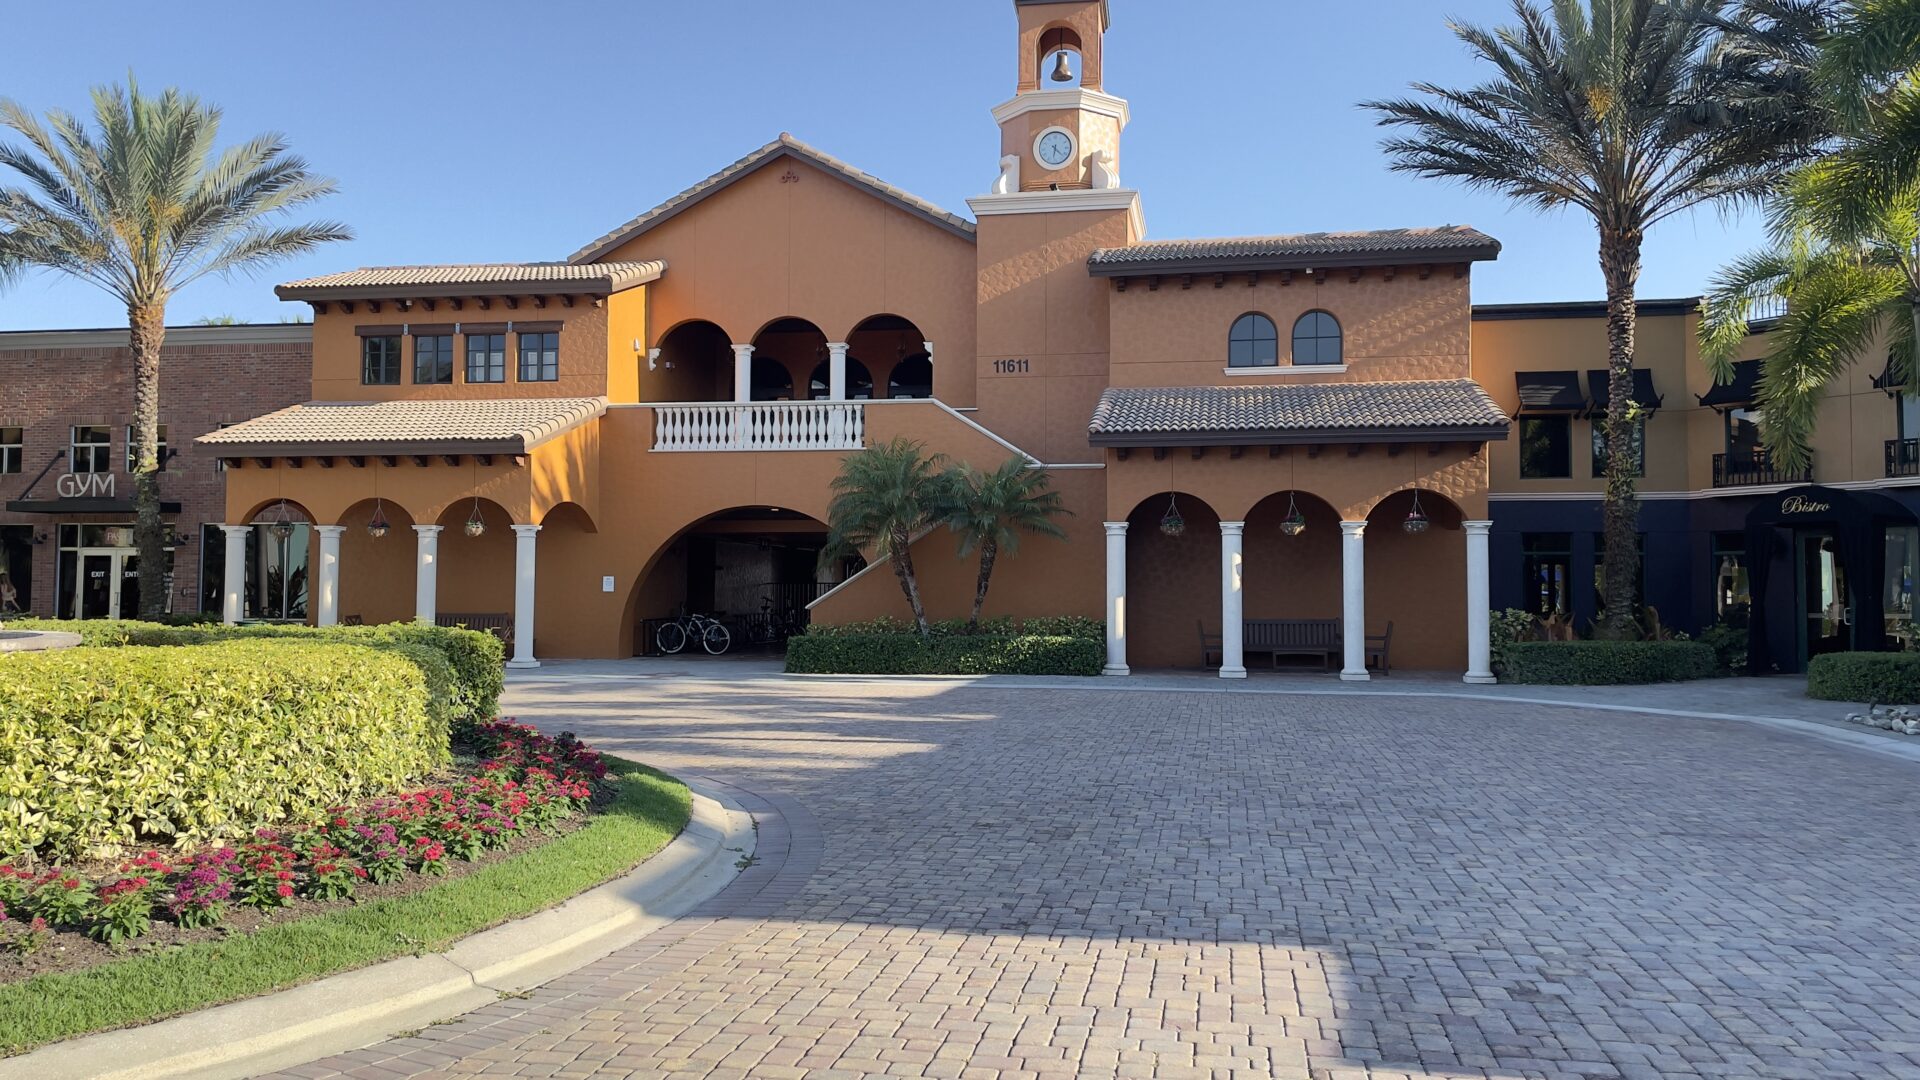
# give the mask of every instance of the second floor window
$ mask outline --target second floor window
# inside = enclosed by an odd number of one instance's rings
[[[519,333],[519,382],[554,381],[558,380],[558,332],[553,332]]]
[[[0,474],[16,474],[23,471],[24,430],[20,427],[0,427]]]
[[[1896,396],[1897,410],[1898,436],[1901,440],[1920,439],[1920,397],[1913,394],[1903,393]]]
[[[362,336],[362,379],[364,385],[394,385],[401,383],[401,339],[397,336]]]
[[[126,427],[127,463],[127,472],[134,472],[139,453],[138,441],[136,428],[131,424]],[[167,425],[158,425],[158,446],[157,451],[158,469],[165,471],[167,464],[168,447],[167,440]]]
[[[451,335],[421,335],[414,338],[414,383],[419,384],[449,384],[453,382],[453,339]]]
[[[78,474],[104,473],[111,471],[111,429],[103,425],[90,426],[76,426],[71,429],[69,471]]]
[[[1725,453],[1730,462],[1749,466],[1763,455],[1760,431],[1762,411],[1751,408],[1736,408],[1725,413]]]
[[[1570,453],[1570,418],[1562,415],[1521,417],[1519,424],[1520,477],[1526,479],[1567,478],[1571,476]]]
[[[1248,313],[1237,319],[1231,327],[1229,342],[1229,368],[1277,366],[1278,362],[1277,343],[1277,329],[1271,319],[1259,313]]]
[[[1607,474],[1609,443],[1605,430],[1605,420],[1597,417],[1591,424],[1592,474],[1593,478],[1602,478]],[[1645,477],[1645,422],[1644,418],[1630,424],[1631,436],[1636,465],[1634,476]]]
[[[466,339],[466,382],[471,383],[505,383],[505,334],[467,334]]]
[[[1311,311],[1300,317],[1294,326],[1292,360],[1294,366],[1317,365],[1340,365],[1344,363],[1343,336],[1340,324],[1332,315],[1324,311]]]

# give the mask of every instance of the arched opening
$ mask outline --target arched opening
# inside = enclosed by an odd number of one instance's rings
[[[406,508],[391,500],[375,498],[358,501],[344,511],[336,523],[346,527],[341,536],[338,612],[342,622],[372,624],[407,621],[415,616],[415,596],[417,535],[413,527],[416,521]]]
[[[864,370],[872,372],[875,381],[884,380],[888,398],[925,398],[933,396],[933,369],[924,334],[912,321],[898,315],[882,314],[863,320],[849,336],[850,355],[849,372],[857,358]]]
[[[874,396],[873,378],[864,363],[850,357],[846,362],[846,395],[848,400],[871,400]],[[831,361],[824,361],[815,367],[809,381],[809,397],[813,400],[827,400],[830,396]]]
[[[1339,619],[1341,615],[1341,516],[1327,501],[1305,490],[1284,490],[1267,495],[1247,513],[1243,540],[1243,618],[1248,619]],[[1324,657],[1276,657],[1273,666],[1294,666],[1318,672],[1325,668]],[[1261,656],[1251,670],[1268,666],[1268,659]]]
[[[318,556],[313,513],[295,500],[277,498],[263,501],[238,520],[248,524],[241,617],[248,620],[302,622],[310,617],[309,578]],[[63,618],[137,618],[139,598],[139,559],[132,547],[131,528],[84,525],[76,527],[62,526],[57,566],[56,614]],[[202,526],[200,611],[221,613],[226,571],[226,535],[218,525]],[[66,534],[70,527],[77,536],[72,544]]]
[[[715,513],[690,524],[662,547],[636,582],[628,603],[637,656],[660,653],[660,626],[692,614],[710,617],[727,628],[732,643],[729,652],[776,649],[808,624],[808,604],[860,567],[858,560],[822,568],[818,563],[827,538],[827,525],[809,515],[777,506],[746,506]]]
[[[729,334],[718,325],[704,320],[692,320],[677,325],[659,339],[658,356],[649,358],[642,374],[645,400],[675,402],[728,401],[733,399],[734,355]]]
[[[1220,562],[1219,515],[1206,501],[1185,492],[1162,492],[1142,500],[1128,515],[1127,550],[1127,652],[1130,666],[1199,668],[1203,666],[1199,633],[1220,634]]]
[[[436,614],[441,617],[461,614],[494,616],[514,614],[515,538],[512,517],[502,506],[486,498],[469,498],[454,501],[442,511],[436,523],[444,529],[439,535],[436,583]]]
[[[1384,497],[1368,512],[1365,546],[1367,634],[1384,635],[1391,622],[1390,661],[1394,668],[1461,671],[1467,662],[1465,577],[1466,535],[1461,523],[1465,515],[1455,503],[1435,491],[1418,488],[1416,509],[1416,489],[1406,489]],[[1415,531],[1407,530],[1410,517],[1416,522]]]
[[[793,400],[795,387],[819,364],[826,361],[828,355],[826,335],[813,323],[802,318],[784,317],[770,323],[755,336],[752,370],[752,401]]]
[[[1035,78],[1042,89],[1069,89],[1081,86],[1084,72],[1084,58],[1081,37],[1068,26],[1056,25],[1045,30],[1040,37],[1035,66]]]

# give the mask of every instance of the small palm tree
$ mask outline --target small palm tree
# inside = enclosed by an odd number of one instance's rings
[[[345,226],[329,221],[279,226],[271,220],[333,191],[332,182],[312,174],[278,134],[265,134],[215,153],[222,112],[172,88],[151,98],[130,81],[128,87],[103,87],[93,90],[95,131],[67,111],[53,110],[42,120],[11,100],[0,99],[0,124],[25,139],[25,145],[0,142],[0,164],[20,175],[26,186],[0,186],[0,284],[33,268],[63,273],[91,283],[119,300],[127,309],[134,374],[132,473],[135,486],[135,541],[146,578],[157,585],[165,580],[166,558],[158,476],[160,365],[168,300],[177,290],[206,275],[253,269],[352,235]],[[165,612],[165,588],[151,587],[140,590],[140,614],[150,619]]]
[[[1577,208],[1594,220],[1608,307],[1609,382],[1603,431],[1607,434],[1604,576],[1607,581],[1630,582],[1637,578],[1635,478],[1640,468],[1632,427],[1640,421],[1632,402],[1636,290],[1644,238],[1651,227],[1670,216],[1701,204],[1757,197],[1807,151],[1807,111],[1780,107],[1781,85],[1756,78],[1772,72],[1765,54],[1724,48],[1734,10],[1726,0],[1557,0],[1547,12],[1528,0],[1513,0],[1516,25],[1495,30],[1453,23],[1454,34],[1495,71],[1490,82],[1464,90],[1415,83],[1421,98],[1368,102],[1381,124],[1405,131],[1384,144],[1394,169],[1496,191],[1541,210]],[[1596,628],[1603,637],[1629,637],[1637,622],[1632,589],[1613,589]]]
[[[982,474],[966,466],[950,470],[945,488],[944,522],[958,537],[961,558],[979,550],[979,571],[967,632],[977,632],[993,569],[1000,553],[1015,554],[1022,531],[1064,539],[1065,533],[1053,518],[1072,513],[1063,506],[1060,494],[1050,489],[1050,480],[1025,457],[1011,457],[991,473]]]
[[[926,456],[921,443],[898,438],[848,456],[831,485],[835,494],[828,507],[829,537],[820,557],[823,565],[849,552],[858,552],[872,559],[886,558],[891,564],[923,638],[931,634],[911,555],[911,544],[937,523],[947,501],[941,455]]]

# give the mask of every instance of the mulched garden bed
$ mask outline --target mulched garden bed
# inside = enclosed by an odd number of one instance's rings
[[[169,914],[170,902],[180,895],[190,850],[160,849],[129,859],[103,859],[69,862],[55,868],[16,859],[0,865],[0,877],[13,876],[20,896],[12,903],[0,903],[0,985],[44,974],[76,971],[128,956],[165,951],[194,942],[216,942],[358,904],[418,893],[553,842],[587,825],[615,797],[598,754],[575,742],[557,740],[511,722],[495,722],[475,730],[475,738],[455,740],[452,766],[426,778],[418,791],[514,790],[539,792],[533,798],[563,804],[560,808],[525,816],[540,823],[513,829],[467,859],[446,851],[433,872],[424,872],[417,857],[393,880],[377,883],[345,852],[331,862],[352,893],[342,899],[314,896],[317,861],[305,856],[288,863],[294,894],[276,900],[277,906],[262,908],[244,903],[238,887],[219,906],[218,923],[207,926],[185,926]],[[100,908],[119,880],[146,879],[152,917],[143,933],[115,942],[99,940]],[[42,890],[59,889],[64,879],[93,894],[94,914],[88,919],[61,919],[35,900]],[[406,798],[409,792],[341,810],[331,835],[368,820],[365,809]],[[280,826],[270,831],[296,849],[316,833]],[[551,785],[538,776],[528,787],[530,767],[552,777]],[[147,879],[139,876],[164,863],[168,870]],[[577,783],[571,798],[564,791]]]

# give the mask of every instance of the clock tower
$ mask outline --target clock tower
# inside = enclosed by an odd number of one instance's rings
[[[989,193],[967,200],[978,220],[976,355],[979,420],[1047,463],[1099,461],[1084,435],[1092,409],[1109,378],[1108,283],[1088,273],[1087,259],[1095,249],[1133,244],[1145,236],[1138,193],[1121,184],[1120,136],[1130,117],[1127,102],[1104,91],[1105,37],[1111,23],[1108,0],[1013,0],[1018,25],[1015,95],[991,110],[1001,133],[999,171]]]

